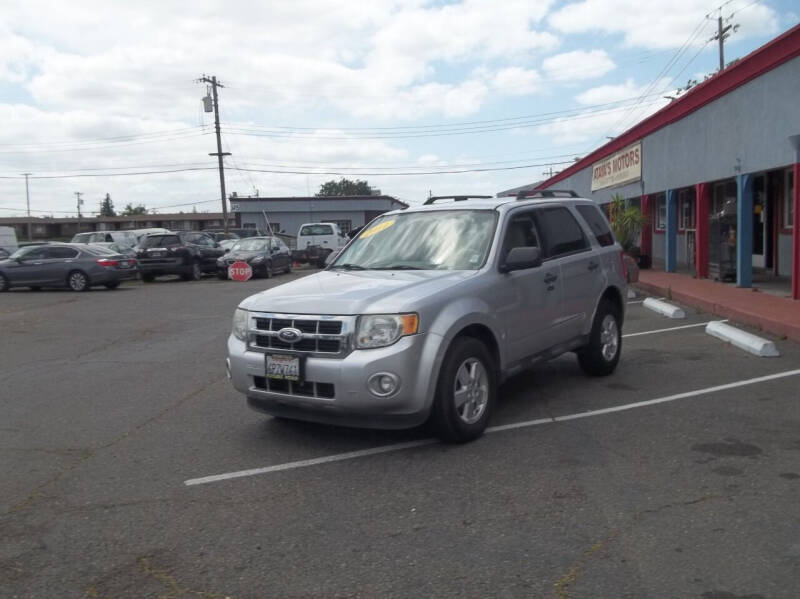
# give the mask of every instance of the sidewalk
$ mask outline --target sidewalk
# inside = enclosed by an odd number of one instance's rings
[[[738,288],[705,279],[696,279],[691,276],[648,269],[639,271],[639,282],[633,285],[648,293],[669,298],[717,316],[757,328],[769,333],[800,342],[800,301],[767,294],[750,289]]]

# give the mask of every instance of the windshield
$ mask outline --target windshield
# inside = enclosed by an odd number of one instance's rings
[[[329,235],[333,234],[333,228],[329,225],[320,225],[307,225],[302,227],[299,234],[302,236],[325,235]]]
[[[490,247],[497,220],[497,212],[490,210],[443,210],[422,212],[402,213],[378,218],[362,231],[338,257],[331,268],[347,269],[426,270],[476,270],[484,264]]]
[[[73,243],[88,243],[91,239],[91,237],[95,234],[91,233],[81,233],[74,236],[71,241]]]
[[[241,240],[235,243],[231,250],[256,251],[261,250],[268,247],[269,239],[251,238]]]
[[[145,248],[162,248],[171,246],[180,245],[180,240],[177,235],[152,235],[141,240],[140,247]]]

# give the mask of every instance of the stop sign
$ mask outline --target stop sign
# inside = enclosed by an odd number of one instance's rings
[[[247,262],[241,261],[236,261],[228,267],[228,275],[230,279],[237,281],[244,282],[248,280],[252,277],[252,268]]]

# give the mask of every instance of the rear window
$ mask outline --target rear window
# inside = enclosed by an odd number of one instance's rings
[[[587,205],[579,205],[575,207],[587,223],[601,246],[609,246],[614,244],[614,240],[613,235],[605,218],[597,206]]]
[[[94,234],[92,233],[80,233],[82,234],[77,234],[72,238],[71,243],[88,243]]]
[[[325,235],[332,235],[334,232],[332,226],[328,225],[317,224],[313,225],[307,225],[302,227],[299,234],[302,236]]]
[[[181,244],[179,237],[176,235],[156,235],[150,236],[142,240],[141,247],[146,248],[152,248],[176,246]]]

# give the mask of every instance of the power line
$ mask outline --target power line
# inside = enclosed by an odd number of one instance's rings
[[[177,133],[184,133],[190,131],[195,131],[203,128],[199,126],[191,126],[177,129],[157,131],[146,133],[100,138],[93,138],[77,140],[62,140],[45,142],[10,144],[0,144],[0,147],[6,147],[21,148],[33,146],[37,147],[42,146],[71,145],[87,143],[96,143],[118,141],[128,141],[168,135],[173,135]]]
[[[162,137],[136,141],[124,142],[119,142],[108,144],[86,146],[77,144],[69,147],[47,148],[37,148],[33,147],[25,149],[0,149],[0,154],[4,154],[15,153],[15,154],[32,152],[41,153],[79,152],[146,144],[155,143],[159,143],[177,140],[188,139],[201,136],[208,135],[208,132],[199,133],[196,132],[192,133],[180,134],[169,137]]]

